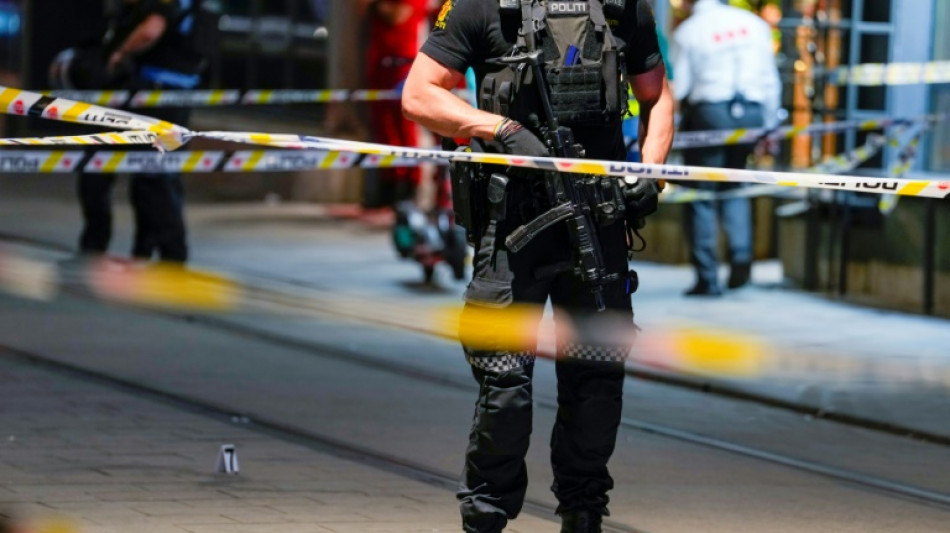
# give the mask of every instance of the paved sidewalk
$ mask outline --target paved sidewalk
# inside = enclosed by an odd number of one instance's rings
[[[436,532],[460,530],[452,492],[308,447],[286,442],[218,418],[196,413],[56,369],[49,369],[0,351],[0,497],[0,514],[12,513],[29,533],[54,531],[58,533],[219,533]],[[241,473],[232,475],[215,472],[217,456],[222,444],[236,445]],[[557,526],[526,514],[510,530],[524,533],[550,531]],[[66,531],[51,527],[57,522],[69,525]]]

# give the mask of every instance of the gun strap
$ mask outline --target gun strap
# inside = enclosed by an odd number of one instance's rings
[[[535,50],[536,46],[534,17],[533,12],[534,0],[521,0],[522,26],[518,34],[517,45],[529,51]]]
[[[554,207],[525,224],[512,231],[505,239],[505,244],[509,251],[516,253],[519,251],[539,234],[548,228],[562,221],[569,219],[574,213],[574,208],[570,202],[565,202]]]

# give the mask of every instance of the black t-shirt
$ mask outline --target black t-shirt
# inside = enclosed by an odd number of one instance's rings
[[[167,26],[165,32],[153,47],[136,57],[134,61],[138,65],[151,65],[172,70],[178,70],[183,68],[183,59],[178,49],[176,41],[179,37],[176,26],[182,14],[182,3],[178,0],[123,0],[114,16],[112,27],[113,34],[106,44],[107,48],[110,53],[119,48],[138,26],[152,15],[159,15],[165,19]]]
[[[486,73],[498,68],[485,63],[490,59],[503,56],[510,52],[516,41],[521,22],[520,10],[502,15],[498,0],[448,0],[435,27],[420,51],[449,69],[461,72],[473,67],[479,84]],[[648,72],[662,62],[653,14],[645,0],[628,0],[622,18],[609,21],[612,34],[626,45],[624,52],[627,74],[634,75]],[[619,122],[612,127],[573,127],[576,139],[583,145],[589,158],[622,159],[626,156]]]

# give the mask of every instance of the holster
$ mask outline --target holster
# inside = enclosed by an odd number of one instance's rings
[[[489,199],[490,187],[494,174],[504,178],[504,174],[497,172],[503,168],[501,166],[455,161],[450,164],[449,172],[451,176],[453,208],[456,224],[466,229],[466,241],[474,247],[487,227],[489,220],[498,214],[498,208],[504,215],[504,205],[492,205]],[[457,148],[458,151],[484,152],[499,152],[492,144],[473,137],[470,145]]]

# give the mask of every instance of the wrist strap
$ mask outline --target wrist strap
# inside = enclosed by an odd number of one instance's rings
[[[499,122],[494,129],[493,136],[496,141],[502,142],[511,135],[523,129],[523,125],[515,120],[506,117]]]
[[[506,117],[499,121],[493,129],[492,135],[495,140],[499,140],[499,133],[503,127],[510,119]]]

